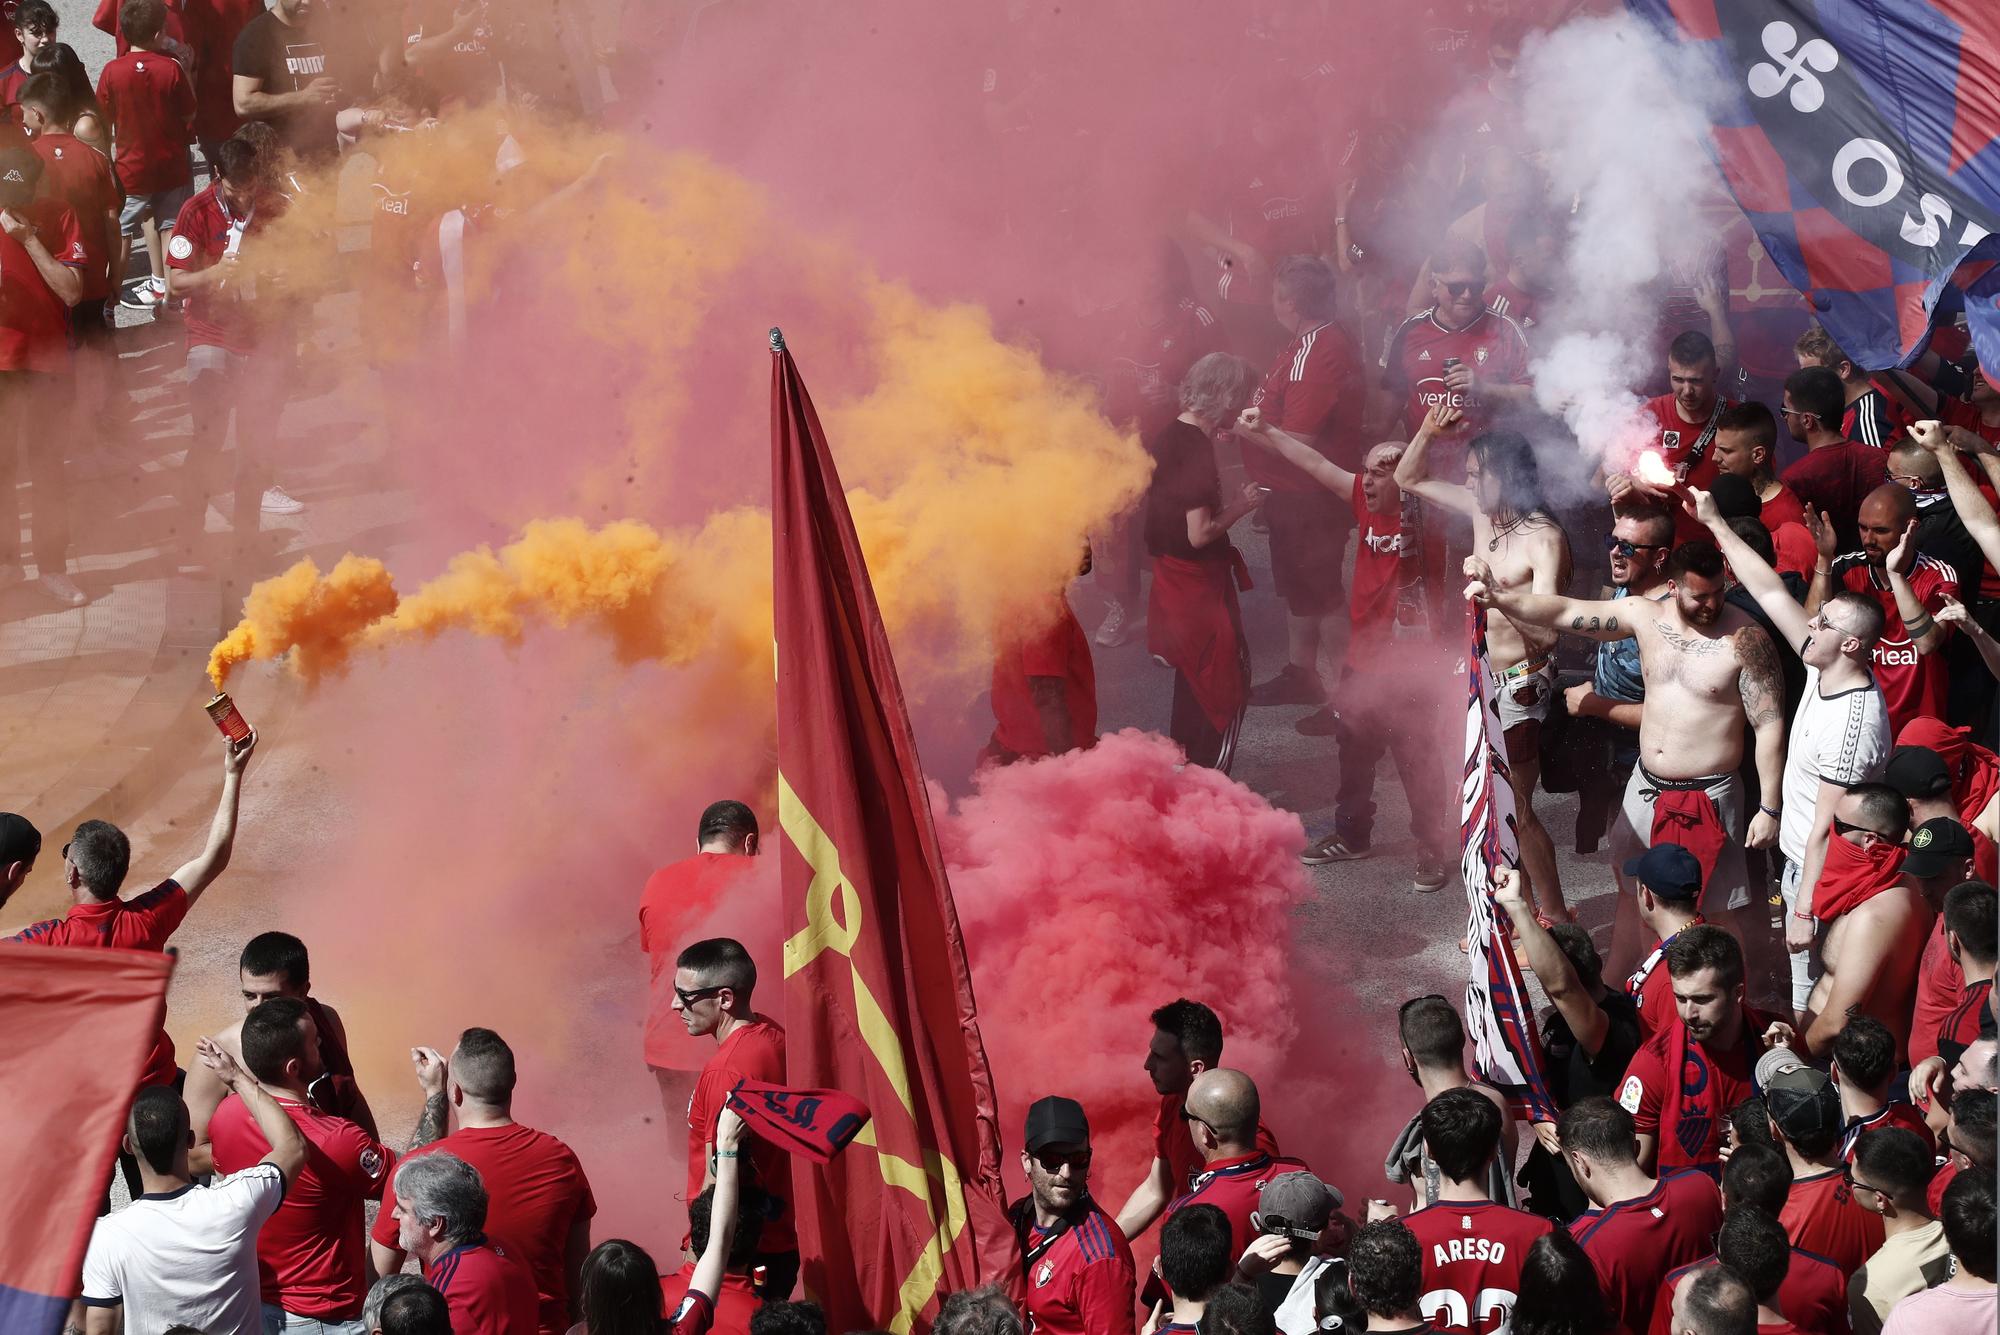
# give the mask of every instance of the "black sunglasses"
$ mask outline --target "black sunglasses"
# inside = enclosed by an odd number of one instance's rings
[[[1609,553],[1629,561],[1638,550],[1661,550],[1666,548],[1667,544],[1655,544],[1635,543],[1607,534],[1604,539],[1605,550]]]
[[[1844,821],[1837,816],[1832,816],[1831,821],[1831,826],[1834,833],[1838,835],[1863,834],[1879,839],[1886,839],[1884,835],[1868,827]]]
[[[691,1008],[701,1001],[718,995],[728,988],[719,986],[699,989],[691,991],[681,989],[676,986],[673,990],[684,1008]]]
[[[1205,1119],[1195,1114],[1183,1103],[1179,1114],[1184,1121],[1201,1125],[1216,1135],[1214,1125]]]
[[[1092,1158],[1092,1151],[1088,1148],[1062,1153],[1045,1150],[1031,1153],[1031,1157],[1044,1171],[1052,1174],[1060,1171],[1066,1166],[1079,1169],[1088,1168]]]
[[[1469,295],[1482,289],[1484,284],[1476,281],[1448,282],[1440,280],[1440,285],[1450,296],[1459,297]]]

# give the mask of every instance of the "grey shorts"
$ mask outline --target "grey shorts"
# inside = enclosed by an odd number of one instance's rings
[[[1549,715],[1555,688],[1556,675],[1554,661],[1550,660],[1534,671],[1496,681],[1495,692],[1501,726],[1505,731],[1525,722],[1544,722]]]
[[[246,373],[253,364],[253,356],[211,344],[196,344],[188,347],[186,366],[190,378],[206,372],[216,372],[234,377]]]
[[[126,236],[135,238],[141,235],[140,224],[147,219],[152,219],[160,230],[172,230],[179,212],[193,195],[192,184],[167,191],[145,194],[128,194],[119,215],[121,230]]]
[[[1710,909],[1720,901],[1730,910],[1741,910],[1750,904],[1747,864],[1741,837],[1744,829],[1743,786],[1737,773],[1717,776],[1705,789],[1730,837],[1718,855],[1715,867],[1702,891],[1701,903]],[[1656,793],[1643,765],[1635,765],[1627,784],[1621,808],[1610,832],[1609,841],[1614,862],[1619,864],[1637,857],[1650,846]],[[1726,902],[1717,900],[1717,894],[1727,894]]]

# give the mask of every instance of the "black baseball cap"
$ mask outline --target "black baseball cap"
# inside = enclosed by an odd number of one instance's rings
[[[1050,1145],[1062,1144],[1085,1145],[1089,1140],[1089,1129],[1083,1107],[1073,1099],[1057,1096],[1048,1096],[1036,1101],[1027,1112],[1023,1141],[1030,1155]]]
[[[36,153],[26,148],[0,149],[0,207],[11,208],[25,207],[34,199],[37,184],[42,174],[42,162]]]
[[[1951,863],[1973,856],[1974,847],[1969,833],[1959,821],[1950,817],[1936,817],[1922,823],[1911,833],[1908,853],[1902,868],[1904,873],[1917,878],[1929,878],[1942,874]]]
[[[1702,887],[1702,872],[1698,859],[1683,846],[1673,843],[1658,843],[1649,848],[1639,857],[1624,863],[1624,873],[1635,878],[1657,897],[1665,900],[1692,903],[1699,899]]]
[[[23,816],[10,812],[0,812],[0,868],[18,862],[33,862],[39,854],[42,844],[42,836],[36,827]]]
[[[1931,748],[1904,744],[1893,749],[1883,772],[1883,781],[1908,800],[1943,797],[1952,791],[1952,779],[1943,757]]]
[[[1810,1066],[1800,1065],[1783,1071],[1764,1084],[1764,1097],[1769,1117],[1789,1140],[1812,1138],[1842,1124],[1843,1116],[1839,1093],[1826,1073]]]

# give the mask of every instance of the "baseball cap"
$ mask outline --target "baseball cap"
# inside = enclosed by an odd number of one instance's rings
[[[1295,1171],[1279,1175],[1263,1187],[1258,1202],[1258,1226],[1261,1232],[1304,1240],[1316,1239],[1326,1227],[1333,1211],[1344,1203],[1341,1193],[1309,1172]]]
[[[1941,798],[1952,790],[1952,780],[1946,763],[1936,750],[1923,746],[1905,745],[1893,748],[1883,773],[1883,781],[1906,799]]]
[[[24,207],[32,201],[42,172],[42,161],[32,150],[24,148],[0,149],[0,207],[15,208]]]
[[[1036,1101],[1027,1112],[1023,1142],[1031,1155],[1051,1144],[1087,1144],[1089,1139],[1088,1123],[1082,1106],[1074,1100],[1058,1096],[1049,1096]]]
[[[1843,1120],[1839,1094],[1828,1075],[1810,1066],[1798,1065],[1775,1075],[1764,1087],[1764,1097],[1771,1120],[1788,1139],[1813,1137],[1840,1126]]]
[[[0,866],[32,861],[38,856],[42,842],[41,834],[35,826],[23,816],[10,812],[0,812]]]
[[[1699,898],[1702,886],[1702,874],[1700,864],[1693,854],[1683,846],[1673,843],[1658,843],[1649,848],[1640,856],[1624,863],[1624,873],[1635,878],[1658,897],[1666,900],[1692,902]]]
[[[1908,853],[1902,868],[1904,873],[1917,878],[1928,878],[1942,874],[1952,862],[1973,856],[1974,848],[1969,833],[1959,821],[1950,817],[1936,817],[1922,823],[1911,833]]]

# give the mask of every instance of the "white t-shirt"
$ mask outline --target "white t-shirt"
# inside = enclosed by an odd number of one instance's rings
[[[261,1162],[206,1187],[191,1185],[169,1194],[139,1197],[130,1206],[96,1221],[82,1270],[82,1300],[88,1306],[123,1305],[125,1331],[153,1333],[182,1322],[211,1335],[261,1335],[262,1323],[256,1241],[261,1224],[280,1206],[284,1192],[283,1177],[275,1165]]]
[[[1826,697],[1821,696],[1818,671],[1808,665],[1804,692],[1790,732],[1783,778],[1779,846],[1793,864],[1803,865],[1821,780],[1848,787],[1880,778],[1893,746],[1886,704],[1879,688],[1873,681]]]

